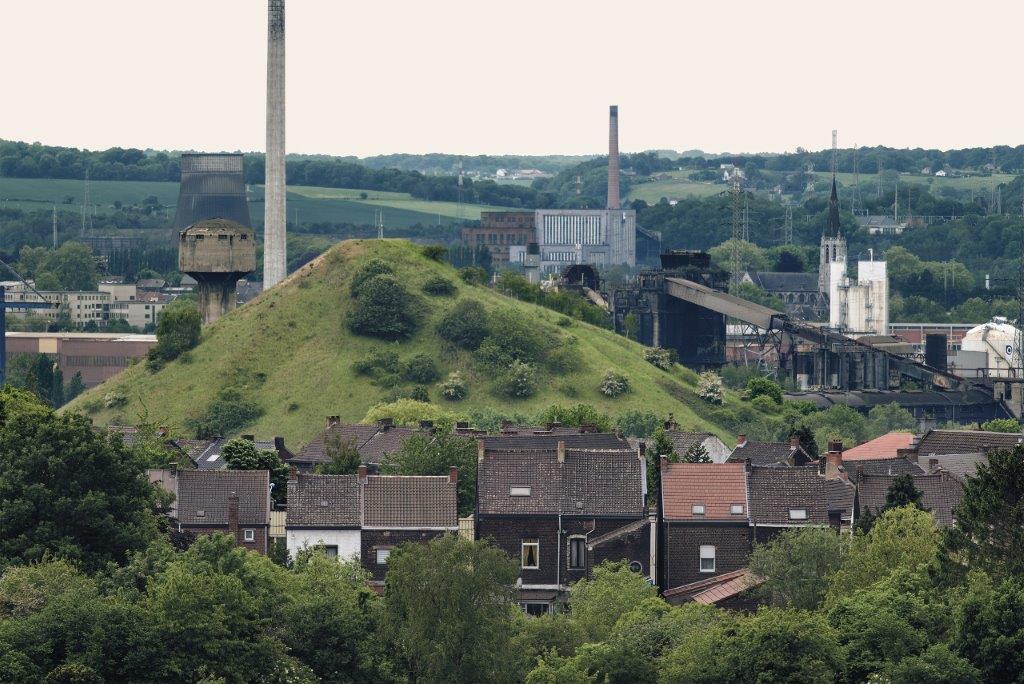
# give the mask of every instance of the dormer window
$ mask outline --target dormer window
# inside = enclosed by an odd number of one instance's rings
[[[789,511],[789,519],[794,520],[807,520],[807,508],[790,508]]]
[[[319,505],[322,507],[329,507],[330,503],[328,500],[320,500]]]
[[[196,517],[200,518],[205,517],[205,510],[197,510],[196,513]]]
[[[733,515],[742,515],[744,512],[744,508],[743,504],[732,504],[730,508],[730,513]]]
[[[705,504],[692,504],[692,515],[697,516],[701,516],[705,515]]]
[[[509,492],[510,496],[515,497],[527,497],[531,496],[531,487],[527,486],[511,486]]]

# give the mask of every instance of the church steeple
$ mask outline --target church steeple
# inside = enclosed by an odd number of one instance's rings
[[[826,226],[825,235],[831,237],[840,237],[840,227],[839,208],[836,179],[833,173],[831,193],[829,204],[829,212]]]

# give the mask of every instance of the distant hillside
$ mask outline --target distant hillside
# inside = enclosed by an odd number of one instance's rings
[[[89,411],[97,423],[146,420],[171,427],[185,435],[187,419],[201,413],[223,388],[234,388],[262,409],[263,415],[237,432],[284,436],[293,448],[307,442],[319,431],[326,415],[340,415],[346,421],[358,421],[395,390],[374,385],[368,377],[356,373],[351,366],[376,350],[391,349],[404,360],[418,353],[429,355],[441,366],[442,374],[458,369],[468,382],[468,396],[461,402],[445,402],[436,384],[429,388],[432,402],[456,414],[489,408],[508,414],[531,415],[550,405],[586,403],[615,416],[631,410],[651,411],[663,416],[673,412],[679,424],[711,430],[730,440],[734,427],[711,423],[705,417],[712,413],[739,415],[752,410],[727,393],[725,407],[714,410],[695,396],[696,374],[680,366],[668,373],[644,361],[642,346],[602,329],[567,319],[551,310],[509,299],[486,288],[463,284],[452,267],[423,258],[418,247],[403,241],[358,240],[341,243],[278,286],[205,329],[202,343],[184,360],[175,361],[154,375],[140,364],[76,399],[68,408]],[[479,371],[472,354],[452,349],[435,334],[436,323],[458,300],[478,299],[491,312],[503,308],[520,312],[545,338],[558,341],[559,347],[575,343],[580,367],[562,375],[545,370],[536,395],[524,400],[509,399],[496,391],[492,377]],[[389,343],[351,334],[343,322],[353,302],[349,294],[350,278],[364,262],[374,256],[391,264],[397,278],[420,297],[425,324],[408,342]],[[633,391],[617,398],[607,398],[597,390],[606,371],[613,367],[628,377]],[[440,275],[456,283],[457,294],[449,297],[427,296],[420,288],[429,278]],[[104,398],[121,395],[125,404],[103,409]]]

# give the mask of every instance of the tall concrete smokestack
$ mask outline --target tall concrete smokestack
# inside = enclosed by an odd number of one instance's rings
[[[286,277],[286,208],[285,179],[285,0],[269,0],[268,6],[267,98],[266,120],[265,197],[264,245],[264,289],[269,289]]]
[[[619,170],[618,127],[618,111],[616,105],[610,106],[609,137],[608,181],[607,194],[607,209],[620,209]]]

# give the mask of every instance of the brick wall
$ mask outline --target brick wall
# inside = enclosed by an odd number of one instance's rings
[[[515,517],[497,517],[488,516],[477,519],[477,539],[487,539],[508,553],[518,564],[521,560],[521,542],[526,539],[537,539],[540,543],[540,568],[535,570],[520,569],[523,584],[542,584],[571,583],[586,576],[593,565],[604,560],[636,560],[642,563],[645,574],[649,569],[649,529],[645,529],[599,546],[588,557],[586,567],[581,570],[569,570],[569,538],[578,535],[585,535],[593,538],[619,528],[636,520],[625,518],[606,519],[562,517],[562,534],[559,540],[557,516]],[[560,558],[561,572],[557,572]]]
[[[665,590],[746,567],[751,547],[751,530],[747,524],[705,524],[663,523],[664,565],[661,585]],[[716,547],[716,564],[714,573],[700,573],[700,548],[703,544]]]
[[[421,531],[415,530],[385,530],[363,529],[361,533],[361,562],[364,568],[372,574],[372,580],[383,581],[387,570],[387,564],[380,565],[376,564],[376,549],[381,548],[392,548],[406,542],[424,543],[446,533],[438,530]]]
[[[239,528],[236,542],[237,546],[256,552],[266,556],[268,548],[269,526],[265,525],[250,526],[242,524]],[[215,526],[181,525],[182,530],[187,530],[197,535],[207,535],[217,533],[230,534],[228,525]],[[252,542],[244,542],[244,529],[254,529],[256,539]]]

